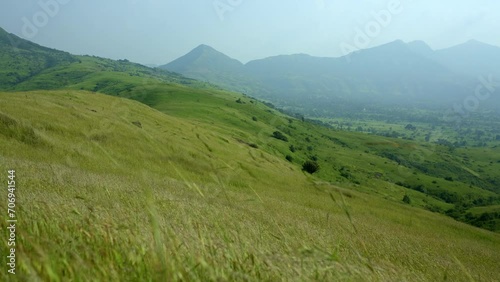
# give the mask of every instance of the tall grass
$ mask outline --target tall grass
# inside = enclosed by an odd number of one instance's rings
[[[301,172],[300,168],[265,149],[252,148],[238,141],[226,126],[169,116],[132,101],[84,92],[38,92],[27,95],[15,93],[0,94],[0,112],[15,124],[30,128],[45,145],[39,146],[24,142],[10,135],[0,134],[0,179],[4,184],[6,169],[16,168],[18,183],[18,270],[15,277],[1,270],[0,281],[340,281],[437,281],[447,279],[451,281],[495,281],[500,275],[498,267],[500,243],[498,234],[478,229],[426,211],[390,201],[374,194],[338,187]],[[264,142],[268,135],[262,135],[251,142]],[[4,239],[0,245],[2,254],[6,253],[7,247]],[[6,199],[5,189],[1,189],[0,199]],[[0,205],[0,214],[6,214],[5,205]],[[0,219],[0,228],[5,230],[6,222]],[[132,121],[141,121],[142,128],[135,126]],[[5,265],[7,260],[3,255],[0,264]],[[94,135],[106,136],[95,140]]]

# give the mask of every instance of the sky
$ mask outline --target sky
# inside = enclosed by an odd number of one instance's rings
[[[338,57],[358,49],[369,48],[396,40],[410,41],[423,40],[434,49],[443,49],[474,39],[493,45],[500,46],[500,0],[362,0],[355,1],[341,0],[0,0],[0,27],[21,37],[42,45],[80,55],[93,55],[114,59],[127,59],[134,62],[159,65],[165,64],[185,54],[200,44],[206,44],[242,62],[278,55],[303,53],[315,56]]]

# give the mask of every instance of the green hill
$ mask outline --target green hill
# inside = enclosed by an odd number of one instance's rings
[[[17,232],[18,280],[86,280],[90,277],[100,280],[144,280],[165,278],[191,280],[439,280],[445,278],[455,281],[468,277],[483,281],[493,280],[500,275],[497,266],[500,239],[497,234],[471,227],[448,218],[368,193],[339,187],[301,173],[298,167],[262,149],[248,146],[244,131],[196,118],[183,118],[181,108],[171,109],[172,114],[166,114],[130,100],[77,91],[0,93],[1,126],[0,145],[2,154],[1,171],[16,169],[19,227]],[[257,143],[267,142],[279,148],[279,140],[266,140],[267,133],[250,140]],[[266,114],[264,107],[256,113]]]
[[[38,74],[45,69],[63,65],[67,65],[78,60],[68,53],[44,47],[26,40],[21,39],[12,34],[9,34],[4,30],[0,28],[0,89],[10,88]]]

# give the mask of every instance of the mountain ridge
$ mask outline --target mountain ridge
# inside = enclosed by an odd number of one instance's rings
[[[304,56],[316,58],[337,59],[346,57],[358,52],[393,44],[408,45],[415,45],[417,44],[422,46],[433,51],[440,51],[450,49],[464,45],[470,45],[474,44],[480,46],[487,46],[496,48],[500,48],[500,46],[498,46],[483,42],[475,39],[471,39],[459,44],[451,46],[438,49],[431,48],[429,44],[422,40],[415,40],[406,42],[402,40],[398,39],[375,46],[355,51],[346,55],[336,56],[317,56],[306,53],[280,54],[274,55],[270,55],[265,57],[252,59],[245,63],[241,63],[241,61],[235,58],[229,56],[219,51],[214,47],[207,44],[200,44],[196,47],[184,55],[165,64],[161,64],[158,66],[164,66],[169,64],[188,54],[201,47],[215,51],[231,59],[239,62],[244,65],[254,61],[264,60],[270,58],[280,57],[295,56]]]
[[[496,59],[462,59],[464,52],[471,52],[470,49],[489,50],[489,57],[500,59],[500,48],[476,41],[470,41],[450,49],[434,50],[423,41],[414,41],[407,43],[397,40],[382,45],[354,52],[344,57],[317,57],[305,54],[279,55],[250,61],[228,71],[218,67],[216,71],[211,71],[209,66],[203,68],[199,65],[185,64],[181,67],[171,68],[171,63],[160,67],[171,71],[177,71],[189,77],[208,81],[229,89],[272,101],[279,106],[284,106],[284,100],[296,100],[294,108],[300,112],[300,107],[308,103],[307,109],[319,104],[325,104],[325,98],[319,100],[314,97],[328,97],[328,107],[335,108],[341,99],[356,103],[370,102],[398,104],[422,103],[440,105],[447,105],[462,100],[473,92],[477,82],[477,77],[480,72],[500,74],[500,68],[494,63]],[[226,56],[218,56],[215,60],[236,60]],[[225,65],[219,61],[216,65]],[[479,50],[477,53],[488,53]]]

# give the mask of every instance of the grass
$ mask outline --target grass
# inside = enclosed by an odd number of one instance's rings
[[[8,169],[16,168],[19,225],[17,235],[18,274],[14,277],[3,271],[0,275],[2,281],[165,281],[181,280],[204,281],[234,280],[265,281],[271,280],[426,281],[446,280],[457,281],[495,281],[500,275],[498,268],[500,235],[452,220],[448,217],[403,204],[400,199],[408,190],[415,203],[418,193],[376,178],[372,187],[364,177],[383,168],[384,159],[377,155],[362,153],[363,160],[356,155],[368,140],[356,141],[361,135],[346,133],[333,134],[339,140],[320,147],[322,135],[332,134],[322,128],[293,121],[248,98],[242,98],[247,104],[235,103],[238,95],[216,90],[195,90],[172,84],[156,91],[132,92],[129,97],[149,101],[156,109],[132,100],[73,90],[0,93],[0,170],[5,181]],[[333,166],[348,165],[352,175],[362,183],[356,186],[347,181],[336,184],[325,179],[337,177],[336,170],[327,168],[328,150],[335,150]],[[311,154],[306,147],[311,142],[322,166],[321,173],[314,177],[301,172],[301,161]],[[270,137],[273,131],[287,129],[292,133],[288,143]],[[291,142],[302,149],[293,154],[297,162],[292,164],[285,159]],[[387,163],[385,175],[398,168]],[[0,227],[5,230],[6,221],[0,221]],[[5,243],[0,245],[3,253],[7,252]],[[245,142],[258,144],[258,148],[251,147]],[[0,198],[7,199],[3,188]],[[0,214],[7,214],[2,204]],[[369,162],[377,162],[373,169]],[[304,141],[307,136],[314,142]]]

